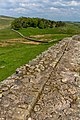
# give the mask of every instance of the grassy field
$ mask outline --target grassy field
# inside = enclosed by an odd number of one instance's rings
[[[20,38],[21,38],[19,35],[14,32],[9,28],[4,28],[6,29],[1,29],[0,32],[0,41],[3,41],[7,39]]]
[[[24,64],[27,63],[38,55],[43,51],[45,51],[49,47],[55,44],[55,42],[50,43],[46,44],[38,44],[40,45],[33,44],[35,45],[31,44],[24,44],[20,42],[19,41],[19,40],[23,40],[22,39],[18,34],[13,32],[10,28],[10,24],[13,19],[14,18],[10,19],[9,18],[5,19],[2,19],[1,17],[0,22],[0,26],[3,26],[4,24],[4,28],[2,27],[0,27],[0,81],[5,79],[13,73],[14,73],[17,67],[19,67]],[[66,23],[66,26],[64,27],[55,28],[51,29],[52,28],[46,29],[31,28],[23,29],[22,29],[18,31],[22,33],[22,34],[26,36],[33,37],[34,39],[43,40],[54,40],[58,41],[62,39],[63,38],[75,35],[75,34],[79,34],[80,32],[80,23]],[[13,44],[10,44],[10,41],[14,41]],[[24,40],[22,41],[29,42],[28,40]],[[7,20],[9,22],[5,23],[7,22],[3,22]],[[6,26],[7,24],[7,28]],[[18,43],[17,41],[18,40]]]
[[[70,35],[79,34],[80,32],[80,23],[66,23],[66,26],[62,27],[58,27],[45,29],[33,28],[29,28],[25,29],[27,28],[21,29],[19,31],[26,36],[37,35],[37,34],[41,35],[46,34],[54,34],[52,35],[57,34],[65,34]]]
[[[33,37],[39,40],[49,40],[47,41],[55,39],[59,40],[65,38],[66,37],[70,37],[76,34],[80,34],[80,23],[66,23],[66,26],[62,27],[54,28],[43,29],[35,28],[29,28],[25,29],[24,27],[24,29],[20,29],[19,32],[21,32],[23,35]],[[41,38],[41,35],[45,35],[43,36]],[[37,37],[38,34],[40,37]]]
[[[9,27],[11,23],[14,19],[14,18],[2,16],[0,16],[0,29],[3,29]]]
[[[3,80],[4,79],[13,73],[14,73],[16,68],[21,66],[22,65],[26,63],[34,58],[43,51],[45,50],[52,45],[51,43],[49,44],[32,45],[18,44],[17,44],[14,46],[0,47],[0,80]]]

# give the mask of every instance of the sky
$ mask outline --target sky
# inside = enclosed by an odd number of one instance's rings
[[[3,15],[15,17],[19,17],[23,16],[28,17],[35,17],[44,18],[52,20],[61,21],[59,20],[64,21],[80,21],[80,0],[0,0],[0,15]]]

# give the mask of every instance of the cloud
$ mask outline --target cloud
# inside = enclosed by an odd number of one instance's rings
[[[29,7],[38,7],[43,6],[41,4],[31,3],[25,3],[27,4],[23,3],[18,4],[22,7],[26,7],[24,8]]]
[[[59,11],[60,9],[59,8],[51,7],[50,6],[50,10],[55,11]]]
[[[80,6],[80,1],[78,1],[70,0],[72,1],[68,0],[70,1],[66,0],[67,1],[61,0],[57,0],[59,1],[53,1],[52,4],[54,6],[66,6],[64,7],[69,6]]]
[[[26,11],[26,9],[24,8],[17,8],[13,10],[18,13],[22,13]]]
[[[73,1],[75,0],[68,2],[68,5],[71,6],[80,6],[80,2],[78,1]]]
[[[57,1],[53,0],[0,0],[0,14],[15,16],[17,17],[22,16],[38,17],[42,17],[50,19],[61,20],[74,20],[72,21],[77,20],[75,21],[79,20],[80,22],[80,0],[55,0]]]

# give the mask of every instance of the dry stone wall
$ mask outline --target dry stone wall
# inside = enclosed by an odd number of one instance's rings
[[[26,65],[19,67],[21,68],[17,68],[16,73],[0,83],[0,120],[80,120],[80,42],[74,39],[70,38],[66,38],[59,43],[54,46],[51,47],[33,60],[28,63],[30,64],[24,64]]]

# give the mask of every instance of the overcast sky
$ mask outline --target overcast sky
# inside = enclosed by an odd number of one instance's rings
[[[71,21],[80,21],[80,0],[0,0],[0,15],[4,15],[16,17],[24,16],[29,17],[36,17],[45,18],[53,20]]]

